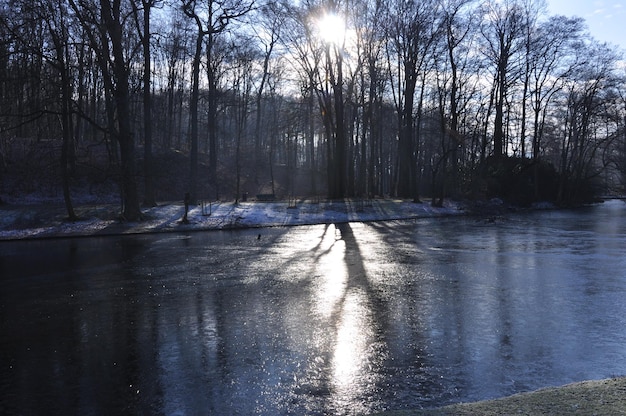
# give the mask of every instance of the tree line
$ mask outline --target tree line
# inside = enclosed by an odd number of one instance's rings
[[[161,177],[155,156],[185,154],[185,189],[191,200],[219,198],[225,192],[237,200],[247,192],[365,198],[388,195],[419,200],[427,194],[435,205],[450,196],[523,195],[521,202],[549,198],[561,203],[577,201],[599,186],[622,191],[626,172],[626,70],[623,51],[594,39],[587,31],[583,19],[548,14],[543,0],[0,0],[0,157],[5,171],[15,145],[25,143],[39,149],[49,146],[70,219],[75,217],[71,190],[88,155],[103,155],[105,169],[119,186],[125,219],[141,218],[141,205],[156,205]]]

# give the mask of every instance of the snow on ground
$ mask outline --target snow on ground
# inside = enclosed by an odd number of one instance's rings
[[[73,222],[66,221],[62,207],[47,208],[42,206],[0,207],[0,240],[73,236],[129,234],[156,232],[203,230],[301,225],[309,224],[355,222],[406,219],[426,217],[457,215],[465,213],[461,206],[448,200],[443,208],[436,208],[427,203],[415,203],[402,200],[378,199],[374,200],[315,201],[301,201],[290,204],[286,201],[270,202],[215,202],[211,204],[191,206],[188,215],[188,223],[183,223],[184,207],[181,203],[164,203],[155,208],[144,209],[145,220],[137,222],[122,222],[119,218],[119,207],[108,205],[92,205],[76,209],[81,220]]]

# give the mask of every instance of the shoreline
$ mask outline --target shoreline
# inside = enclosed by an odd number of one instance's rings
[[[8,241],[76,237],[123,235],[133,235],[153,233],[249,229],[335,223],[387,221],[469,215],[467,208],[458,202],[448,201],[441,207],[434,207],[427,203],[417,203],[396,199],[379,199],[369,200],[348,199],[340,201],[300,201],[292,205],[285,201],[259,202],[255,201],[235,203],[231,201],[213,203],[209,206],[197,205],[189,208],[188,223],[183,223],[184,205],[179,202],[163,202],[156,207],[142,209],[145,217],[142,221],[131,222],[121,221],[117,204],[97,204],[80,206],[75,209],[81,220],[69,222],[63,205],[0,206],[0,241]]]
[[[470,403],[460,403],[432,409],[392,411],[377,413],[378,416],[449,416],[453,415],[464,416],[493,416],[518,414],[523,415],[551,415],[555,416],[576,415],[586,416],[597,415],[626,415],[626,377],[618,377],[600,380],[592,380],[573,383],[557,387],[549,387],[529,392],[520,393],[507,397]]]
[[[68,221],[65,206],[61,203],[45,203],[14,205],[0,203],[0,242],[24,240],[83,237],[134,235],[153,233],[228,230],[234,230],[356,222],[408,221],[429,218],[441,218],[459,216],[485,218],[488,223],[494,223],[507,215],[526,212],[565,209],[546,202],[527,207],[512,206],[498,199],[474,202],[468,201],[446,200],[440,208],[425,200],[421,202],[395,198],[379,198],[371,199],[348,198],[341,200],[326,200],[312,199],[264,201],[248,201],[235,204],[233,200],[212,202],[206,205],[191,205],[188,214],[188,223],[183,223],[184,205],[182,201],[162,201],[155,207],[142,208],[144,218],[139,221],[126,221],[121,217],[119,204],[106,202],[77,205],[74,209],[80,220]]]

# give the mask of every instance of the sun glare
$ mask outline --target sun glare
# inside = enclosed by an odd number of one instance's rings
[[[318,20],[318,28],[321,38],[326,42],[341,46],[344,40],[346,32],[346,27],[344,19],[339,15],[332,13],[328,13]]]

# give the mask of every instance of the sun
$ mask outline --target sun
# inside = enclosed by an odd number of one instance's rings
[[[327,13],[317,21],[317,27],[320,36],[325,42],[336,45],[341,45],[344,41],[346,34],[346,27],[344,18],[334,13]]]

